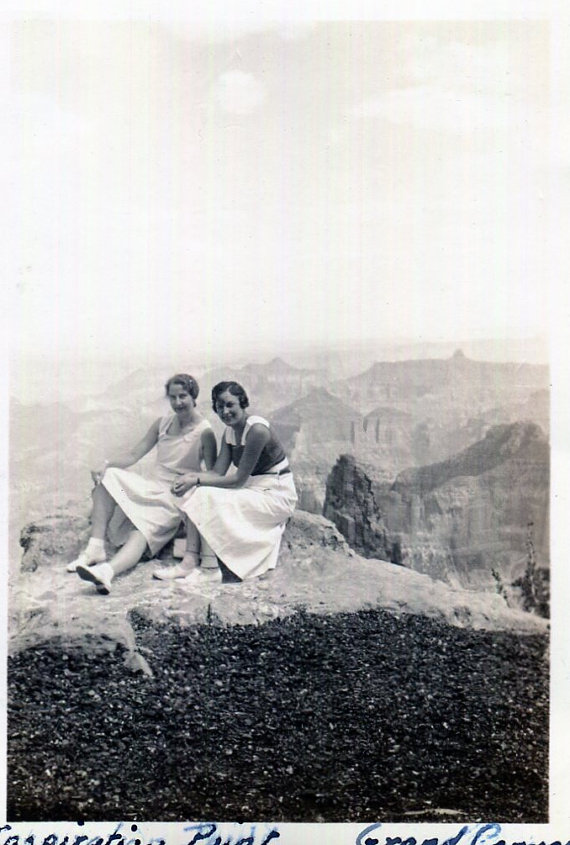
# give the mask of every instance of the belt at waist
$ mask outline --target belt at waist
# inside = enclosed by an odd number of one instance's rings
[[[264,472],[258,473],[252,473],[252,477],[257,477],[263,475],[271,475],[280,476],[284,474],[291,473],[291,469],[288,465],[278,470],[269,470]]]

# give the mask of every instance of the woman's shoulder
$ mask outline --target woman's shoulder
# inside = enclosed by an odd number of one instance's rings
[[[258,415],[252,415],[247,418],[245,429],[244,428],[244,433],[246,433],[255,425],[261,425],[268,429],[270,428],[270,423],[264,418]]]
[[[270,424],[264,417],[253,415],[248,417],[242,438],[242,443],[249,436],[250,432],[256,432],[256,437],[260,437],[266,442],[271,438],[271,429]]]
[[[259,431],[262,427],[270,431],[270,423],[264,418],[257,415],[250,415],[247,419],[241,438],[241,444],[243,444],[253,426],[257,425]],[[222,438],[228,446],[237,446],[237,438],[234,429],[227,425],[224,430]]]
[[[201,436],[208,432],[214,432],[210,423],[206,418],[200,418],[190,429],[183,434],[184,440],[190,440]]]
[[[163,416],[156,419],[154,423],[159,435],[160,436],[164,435],[168,430],[170,426],[176,415],[173,413],[171,414],[167,414]]]
[[[209,420],[204,417],[197,425],[196,429],[202,433],[209,432],[213,433],[213,428]]]
[[[176,414],[172,413],[157,419],[155,423],[156,424],[159,436],[163,436],[168,433],[172,424],[176,419]],[[187,438],[204,432],[209,430],[213,430],[209,420],[202,418],[189,430],[182,434],[182,438]]]

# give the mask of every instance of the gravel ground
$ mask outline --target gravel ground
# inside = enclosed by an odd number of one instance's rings
[[[65,654],[55,642],[20,654],[9,662],[8,820],[253,820],[327,822],[374,820],[546,822],[548,794],[548,667],[544,657],[547,638],[461,630],[416,615],[397,617],[378,610],[323,617],[303,613],[265,625],[227,628],[212,624],[193,628],[153,627],[136,618],[137,643],[155,673],[153,678],[126,670],[120,653],[104,658],[70,650]]]

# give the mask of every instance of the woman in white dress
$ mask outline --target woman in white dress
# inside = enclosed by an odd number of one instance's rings
[[[244,580],[258,576],[276,566],[282,534],[287,521],[294,511],[297,499],[293,477],[283,448],[270,424],[264,418],[248,414],[249,400],[243,387],[236,382],[221,382],[212,389],[213,409],[226,426],[217,460],[212,471],[186,473],[174,482],[172,491],[181,498],[180,506],[188,518],[187,524],[194,525],[199,532],[203,548],[210,548],[219,561],[215,568],[195,567],[185,581],[192,583],[227,580]],[[231,464],[237,469],[228,475]]]
[[[147,550],[153,557],[175,535],[181,520],[179,503],[171,491],[174,480],[191,470],[210,469],[215,465],[217,452],[216,439],[210,424],[195,410],[199,388],[197,382],[188,374],[177,374],[168,380],[164,388],[174,413],[156,420],[141,441],[131,450],[106,462],[100,470],[91,473],[94,481],[91,535],[86,548],[67,568],[84,580],[94,583],[99,593],[109,594],[114,576],[135,567]],[[147,478],[128,468],[157,446],[155,467],[151,477]],[[199,561],[198,535],[191,525],[187,540],[186,560]],[[109,528],[114,530],[113,542],[121,547],[110,560],[106,561],[105,540]]]

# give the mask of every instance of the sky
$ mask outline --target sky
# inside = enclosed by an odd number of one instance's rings
[[[14,15],[9,26],[7,121],[10,136],[9,175],[18,182],[16,200],[2,215],[14,271],[10,302],[11,351],[55,356],[124,355],[137,348],[166,358],[182,347],[229,359],[244,351],[367,338],[437,340],[544,335],[549,331],[545,223],[549,154],[549,39],[547,23],[539,20],[322,20],[322,14],[296,16],[247,14],[236,20],[165,13],[133,16],[73,14],[66,5],[36,3],[36,14]]]

